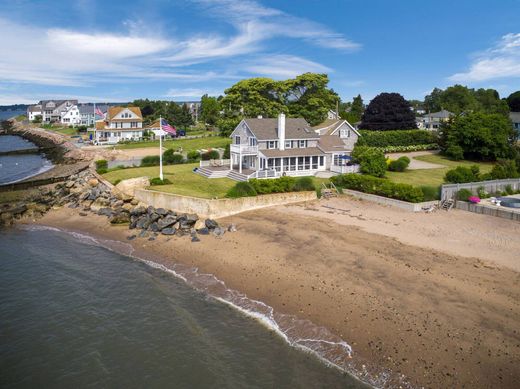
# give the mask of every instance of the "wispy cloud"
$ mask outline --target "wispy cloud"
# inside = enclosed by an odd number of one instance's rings
[[[164,96],[165,97],[176,99],[189,98],[194,98],[198,99],[205,94],[212,96],[217,96],[223,93],[220,91],[212,89],[194,88],[170,88]]]
[[[457,82],[478,82],[501,78],[512,77],[520,77],[520,33],[512,33],[504,35],[496,45],[482,53],[477,54],[468,71],[455,74],[449,77],[449,80]]]
[[[266,75],[278,78],[286,78],[293,77],[302,73],[311,72],[323,73],[332,72],[332,69],[320,64],[297,56],[285,55],[272,55],[268,56],[263,56],[254,59],[245,65],[245,70],[253,74]]]

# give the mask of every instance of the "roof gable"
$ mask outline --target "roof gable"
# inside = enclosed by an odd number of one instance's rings
[[[142,120],[142,115],[139,107],[123,107],[117,106],[115,107],[111,107],[108,109],[107,120],[120,120],[137,119]],[[130,117],[126,117],[127,114]]]
[[[259,140],[274,140],[279,138],[278,133],[278,118],[264,118],[260,119],[256,118],[251,119],[243,119],[243,121],[255,136]],[[305,119],[301,118],[286,118],[285,127],[285,139],[289,140],[306,139],[317,139],[318,135],[313,131]]]

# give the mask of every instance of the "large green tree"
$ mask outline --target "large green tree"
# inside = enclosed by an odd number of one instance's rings
[[[370,102],[363,115],[359,129],[376,130],[397,130],[416,129],[417,127],[415,116],[408,101],[403,98],[399,93],[381,93]]]
[[[510,94],[507,98],[507,102],[511,112],[520,112],[520,91],[516,91],[516,92]]]
[[[217,122],[220,116],[220,104],[216,97],[209,97],[207,94],[201,97],[201,113],[200,115],[203,122],[209,125],[214,126]]]
[[[488,114],[477,112],[455,117],[442,127],[440,133],[440,145],[443,151],[449,153],[454,153],[454,150],[460,150],[464,159],[477,160],[484,160],[493,161],[500,158],[513,158],[515,155],[514,148],[517,138],[510,121],[507,117],[501,114]]]
[[[341,118],[346,120],[352,124],[359,122],[361,119],[365,109],[361,95],[358,94],[358,96],[354,97],[352,103],[345,104],[342,111],[340,107],[340,114]]]

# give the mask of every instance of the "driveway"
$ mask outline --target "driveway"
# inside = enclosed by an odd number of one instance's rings
[[[421,151],[402,153],[389,153],[385,156],[391,159],[395,160],[403,156],[407,156],[410,160],[410,164],[408,167],[409,170],[430,169],[444,168],[447,166],[433,163],[431,163],[415,159],[415,157],[419,156],[428,155],[434,155],[439,153],[436,150],[432,151]]]

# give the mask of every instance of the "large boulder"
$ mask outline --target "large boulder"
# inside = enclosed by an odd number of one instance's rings
[[[159,230],[161,230],[165,228],[173,226],[176,222],[177,221],[175,217],[171,216],[166,216],[166,217],[157,221],[157,223]]]
[[[110,204],[109,200],[106,199],[101,197],[99,197],[90,205],[90,209],[94,212],[98,212],[101,208],[105,208],[109,206]]]
[[[206,219],[205,222],[205,226],[209,229],[211,230],[216,228],[220,226],[218,224],[215,220],[211,219]]]
[[[124,194],[133,198],[135,195],[135,189],[143,189],[150,186],[150,181],[148,177],[136,177],[138,178],[133,178],[122,181],[115,186],[115,189]]]
[[[121,212],[114,215],[110,218],[110,223],[113,224],[126,224],[130,222],[130,217],[128,213],[124,212]]]
[[[176,229],[171,227],[169,227],[162,229],[161,232],[164,235],[174,235],[176,233]]]

